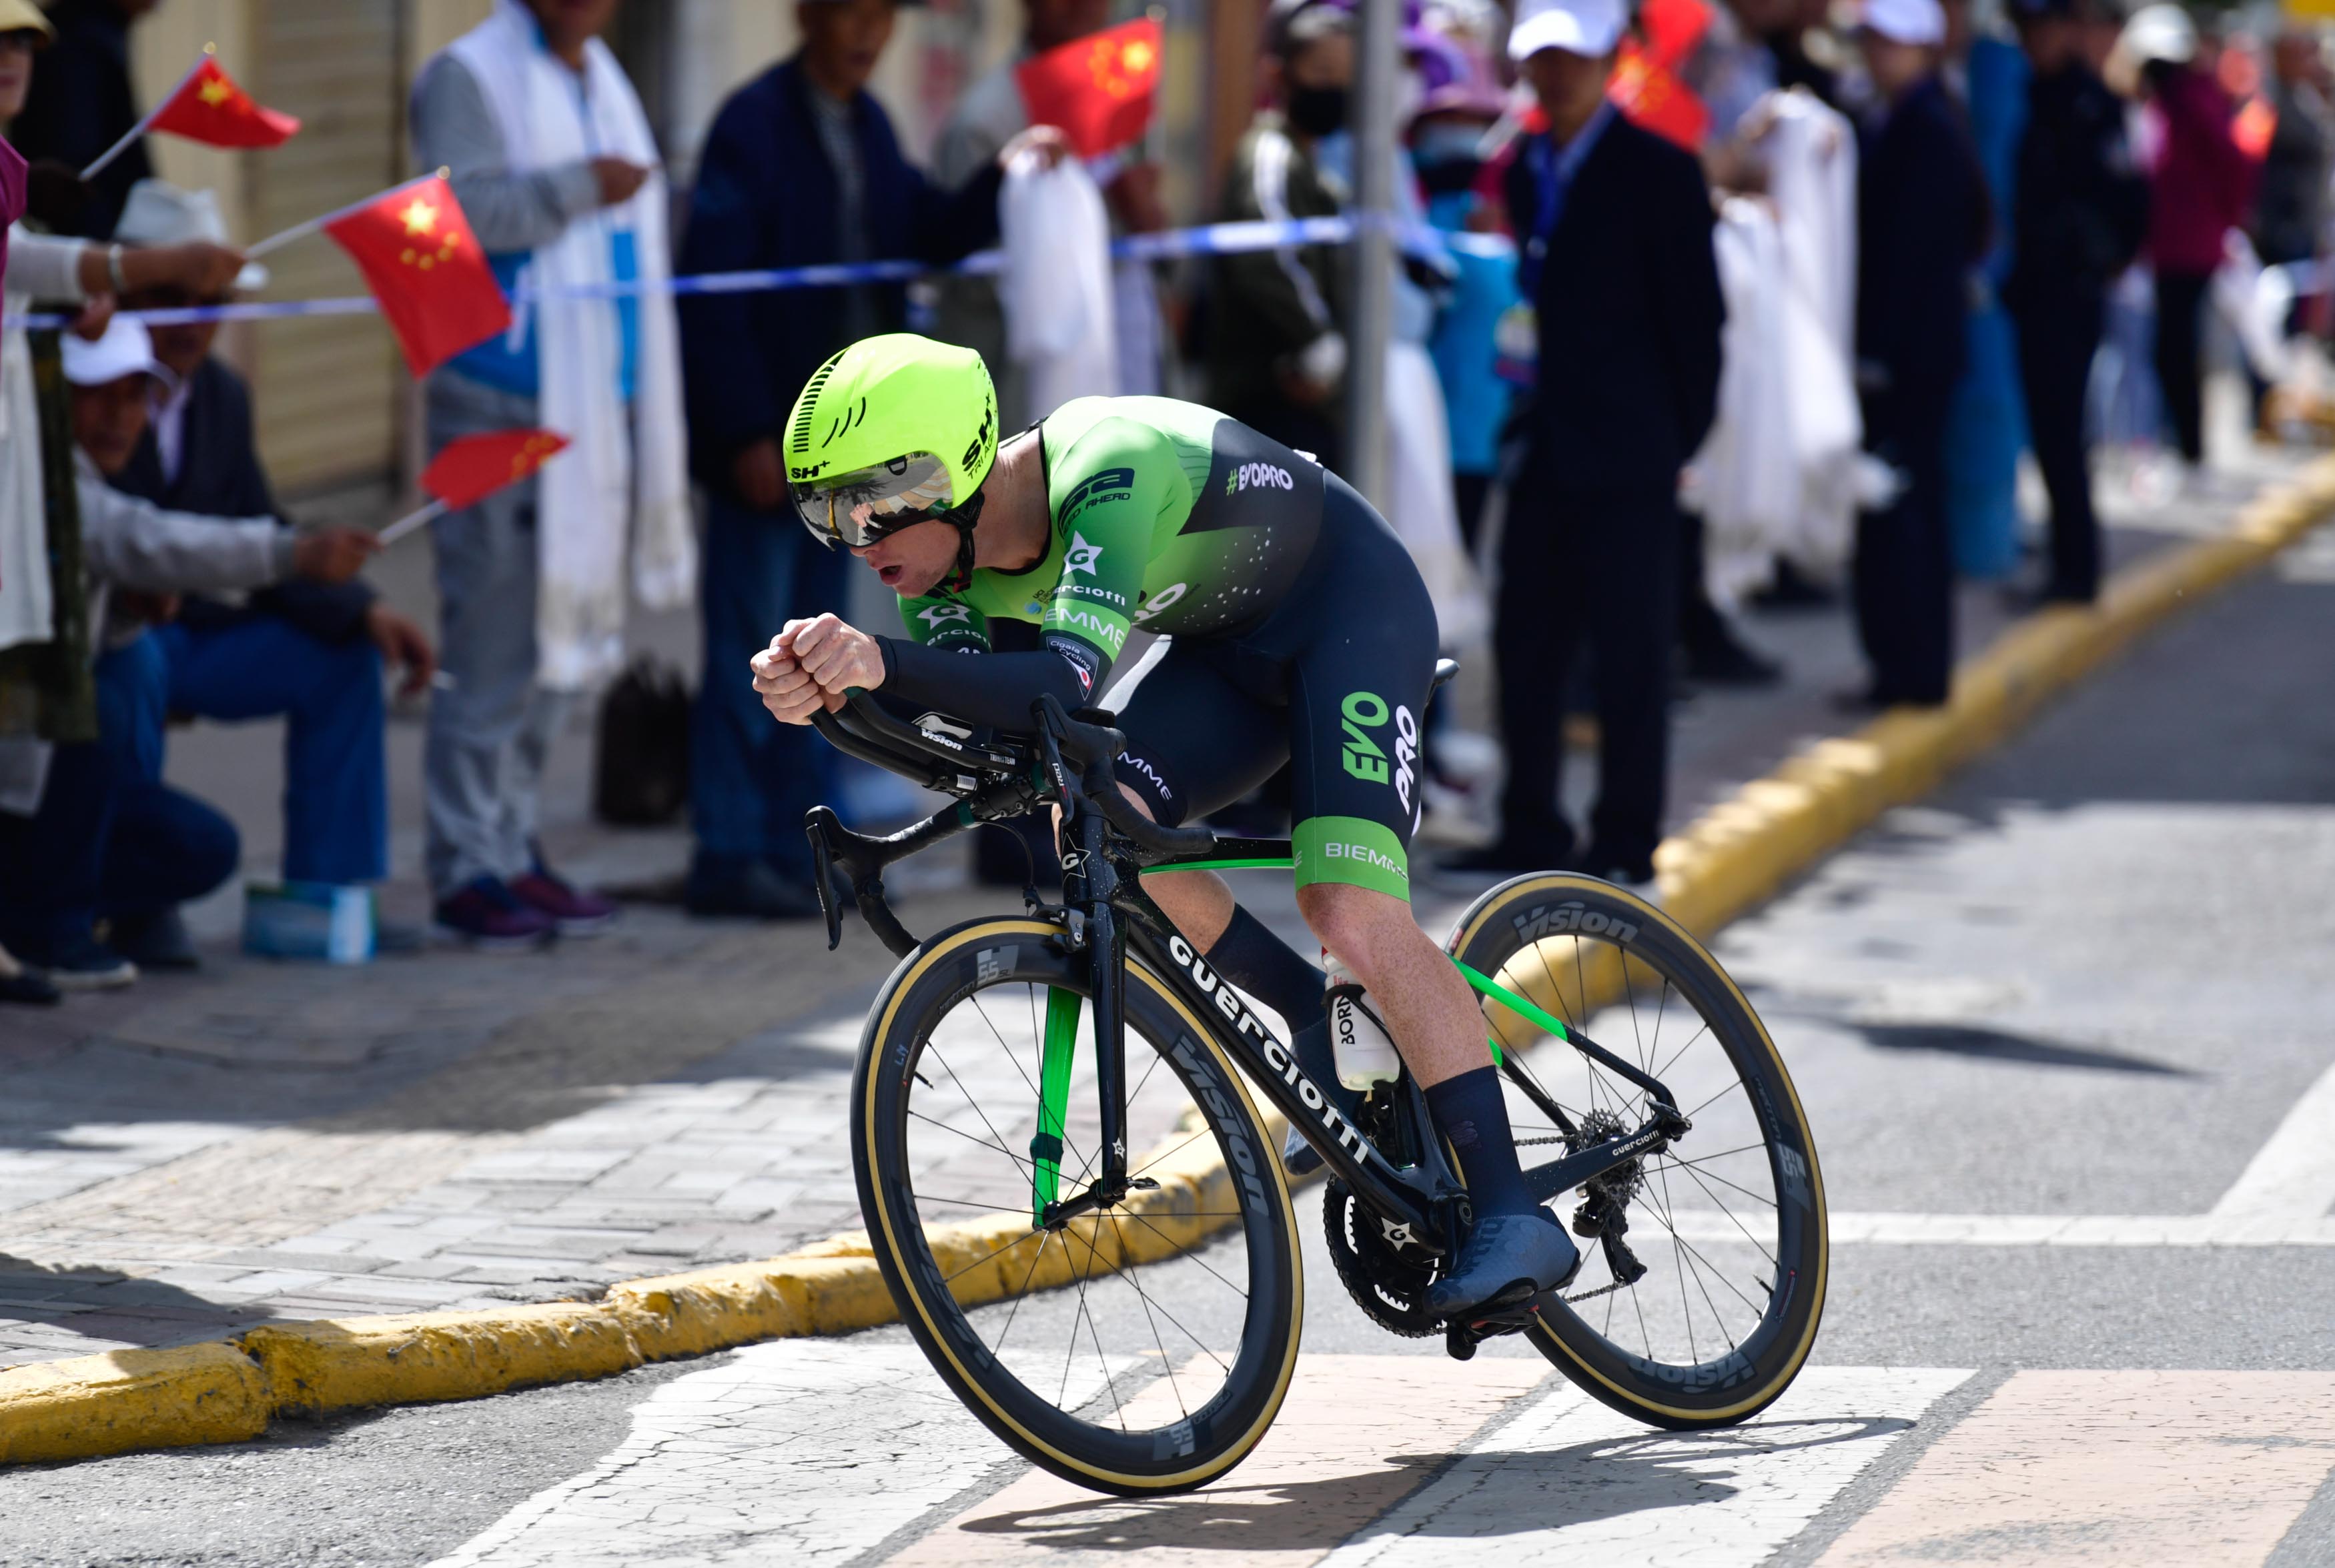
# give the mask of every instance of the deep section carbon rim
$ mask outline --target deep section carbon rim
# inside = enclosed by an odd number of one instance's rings
[[[1298,1289],[1287,1203],[1267,1145],[1228,1066],[1155,979],[1131,971],[1126,986],[1129,1173],[1138,1185],[1124,1202],[1045,1228],[1033,1224],[1033,1201],[1084,1192],[1100,1157],[1091,1009],[1084,1004],[1083,964],[1018,922],[1010,939],[974,927],[933,943],[923,971],[882,1002],[860,1073],[861,1195],[904,1317],[974,1412],[1028,1457],[1081,1484],[1137,1492],[1200,1484],[1247,1452],[1277,1407],[1293,1356]],[[1068,1089],[1059,1127],[1044,1114],[1050,1028]]]

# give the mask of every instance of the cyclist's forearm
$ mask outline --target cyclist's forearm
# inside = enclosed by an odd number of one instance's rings
[[[1091,700],[1069,660],[1051,650],[970,654],[944,651],[901,639],[880,636],[875,639],[883,650],[886,673],[884,690],[894,695],[976,724],[1021,732],[1032,729],[1031,706],[1043,694],[1051,693],[1069,710],[1087,705]]]

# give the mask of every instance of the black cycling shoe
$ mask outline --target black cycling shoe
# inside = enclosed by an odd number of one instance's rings
[[[1492,1215],[1478,1221],[1448,1272],[1425,1291],[1425,1306],[1446,1318],[1457,1318],[1480,1309],[1507,1310],[1521,1307],[1537,1294],[1569,1284],[1582,1263],[1579,1250],[1559,1222],[1545,1211],[1536,1209],[1527,1215]]]
[[[1294,1032],[1290,1046],[1302,1072],[1328,1098],[1330,1103],[1351,1121],[1354,1120],[1359,1108],[1359,1099],[1339,1083],[1327,1019],[1320,1019]],[[1294,1125],[1286,1136],[1283,1156],[1284,1168],[1293,1177],[1309,1175],[1323,1166],[1323,1159]]]

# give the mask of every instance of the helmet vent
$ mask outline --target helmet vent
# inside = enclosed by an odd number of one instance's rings
[[[807,453],[817,401],[825,384],[847,351],[839,351],[822,364],[809,380],[799,402],[794,426],[790,434],[790,447],[798,454]]]

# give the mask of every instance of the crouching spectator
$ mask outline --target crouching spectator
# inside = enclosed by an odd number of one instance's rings
[[[111,489],[106,479],[125,469],[144,433],[148,401],[172,382],[139,322],[117,317],[96,343],[66,337],[63,369],[71,388],[74,467],[92,625],[102,627],[96,671],[100,739],[50,748],[30,740],[7,740],[0,773],[45,775],[32,816],[0,815],[0,941],[66,990],[122,985],[137,978],[137,965],[95,933],[102,918],[114,940],[170,963],[178,906],[215,888],[233,871],[239,847],[233,826],[214,808],[160,782],[161,726],[172,685],[162,641],[145,626],[173,613],[178,595],[261,589],[296,576],[326,584],[348,582],[377,547],[370,534],[348,528],[295,534],[269,517],[210,519],[167,510]]]
[[[175,618],[154,631],[147,654],[163,711],[218,721],[286,718],[284,876],[305,883],[354,884],[378,881],[386,875],[387,824],[382,668],[384,659],[402,667],[407,694],[422,691],[434,668],[433,649],[416,624],[381,602],[369,584],[293,579],[231,602],[199,595],[185,597]],[[107,475],[114,488],[175,511],[220,518],[282,516],[256,450],[249,391],[237,373],[210,355],[216,323],[189,323],[151,328],[152,352],[171,378],[151,407],[124,408],[141,428],[127,460]],[[116,235],[122,243],[149,247],[226,239],[212,193],[182,191],[156,179],[132,188]],[[147,966],[179,967],[193,960],[177,920],[162,921],[125,955]],[[164,309],[225,303],[226,293],[200,298],[183,287],[164,285],[124,295],[128,310]],[[141,763],[159,775],[162,741],[158,715],[138,742]],[[265,270],[250,264],[234,282],[239,289],[263,286]]]

